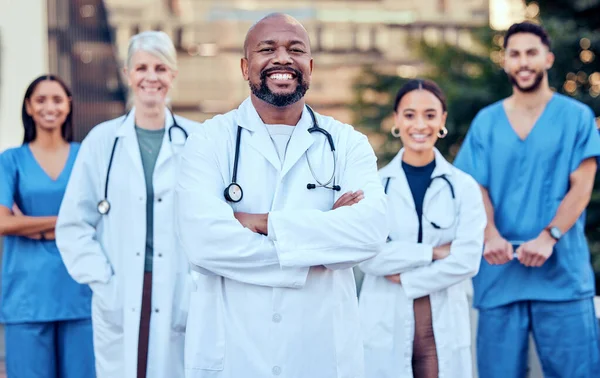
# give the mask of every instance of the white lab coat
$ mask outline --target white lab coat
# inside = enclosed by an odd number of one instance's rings
[[[68,271],[77,282],[90,285],[93,291],[92,316],[97,378],[135,378],[137,374],[137,354],[146,242],[146,186],[140,152],[134,125],[135,108],[125,120],[121,117],[103,123],[93,128],[83,142],[74,166],[59,214],[56,230],[56,242]],[[147,378],[183,377],[183,349],[189,297],[193,283],[189,273],[189,265],[181,249],[176,247],[176,238],[173,223],[174,188],[178,166],[185,138],[181,130],[172,128],[173,145],[169,141],[168,128],[173,124],[170,112],[165,108],[166,130],[153,175],[154,196],[154,255],[152,287],[152,311],[150,327]],[[104,196],[106,174],[114,141],[118,135],[119,139],[115,152],[109,179],[108,198],[112,207],[107,215],[97,213],[97,204]],[[198,123],[176,116],[177,123],[190,134]]]
[[[306,152],[319,180],[325,180],[332,174],[333,160],[325,135],[306,131],[313,125],[309,113],[305,110],[291,137],[283,167],[265,126],[248,98],[238,109],[205,122],[201,132],[191,137],[184,151],[176,193],[177,225],[181,242],[193,268],[202,272],[191,298],[186,341],[186,378],[262,378],[280,375],[287,378],[364,378],[363,349],[359,330],[358,307],[352,266],[376,255],[383,246],[388,233],[385,196],[376,169],[376,158],[366,137],[352,128],[331,118],[316,114],[320,126],[330,132],[335,142],[337,157],[336,183],[343,189],[339,192],[321,188],[307,190],[307,183],[314,183],[305,156]],[[238,124],[243,128],[237,181],[244,190],[243,200],[236,204],[225,202],[223,192],[231,181]],[[269,214],[269,237],[254,233],[242,226],[234,217],[234,211]],[[330,211],[336,199],[345,192],[363,189],[366,197],[359,204]]]
[[[389,241],[382,252],[359,266],[365,273],[359,301],[362,331],[364,336],[366,372],[368,378],[413,378],[411,365],[414,330],[413,299],[429,295],[430,299],[440,378],[467,378],[472,376],[470,337],[469,307],[465,290],[470,278],[478,272],[483,248],[483,235],[487,220],[479,186],[473,178],[449,164],[439,152],[435,151],[436,166],[431,177],[445,174],[453,185],[456,199],[452,199],[450,187],[443,179],[434,179],[425,195],[423,209],[428,221],[423,216],[422,229],[422,243],[417,244],[419,224],[411,191],[401,165],[402,151],[385,167],[381,169],[380,175],[384,183],[390,178],[387,193],[391,232]],[[452,242],[450,255],[444,259],[432,261],[432,248]],[[390,282],[383,276],[401,273],[401,285]],[[433,222],[448,229],[435,229],[429,221]]]

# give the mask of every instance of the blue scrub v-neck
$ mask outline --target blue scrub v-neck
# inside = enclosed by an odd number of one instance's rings
[[[471,175],[482,186],[487,189],[494,209],[494,220],[499,233],[509,241],[522,242],[534,239],[550,224],[569,189],[569,176],[587,158],[600,156],[600,138],[596,126],[594,114],[589,107],[563,95],[555,93],[527,137],[521,140],[510,124],[502,103],[497,102],[480,111],[474,120],[454,163],[460,169]],[[474,279],[474,305],[479,308],[492,308],[523,300],[560,301],[590,298],[594,295],[594,280],[585,233],[585,211],[555,246],[554,252],[543,266],[533,268],[524,266],[516,259],[502,265],[491,265],[483,258],[478,275]]]
[[[77,284],[68,274],[54,240],[37,240],[16,236],[5,236],[2,266],[2,289],[0,307],[0,322],[7,323],[40,322],[89,318],[91,309],[91,291],[87,285]],[[0,204],[10,209],[15,203],[26,216],[54,216],[58,214],[71,171],[79,149],[79,143],[71,143],[68,158],[62,171],[55,181],[50,177],[35,158],[28,145],[10,149],[0,155]]]

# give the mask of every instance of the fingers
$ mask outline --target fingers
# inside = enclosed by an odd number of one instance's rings
[[[505,260],[504,263],[505,263],[512,260],[514,257],[514,249],[511,243],[506,242],[504,252],[505,252],[504,256]]]
[[[399,274],[396,274],[392,275],[388,275],[384,277],[391,282],[396,284],[400,284],[400,276]]]
[[[342,195],[335,203],[333,207],[333,209],[335,209],[344,206],[350,206],[359,202],[363,199],[364,199],[364,192],[361,190],[359,190],[355,192],[347,192]]]
[[[502,243],[504,244],[493,243],[490,245],[486,245],[483,256],[488,263],[492,265],[500,265],[504,264],[513,259],[513,255],[514,253],[512,245],[507,242]]]
[[[534,266],[533,263],[535,259],[535,253],[529,249],[530,248],[526,245],[522,245],[517,251],[518,256],[518,260],[524,265],[528,267],[530,267]]]

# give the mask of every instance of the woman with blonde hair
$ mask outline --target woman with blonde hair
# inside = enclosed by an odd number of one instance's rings
[[[183,353],[188,301],[192,283],[186,258],[178,247],[173,226],[173,192],[180,153],[188,135],[197,124],[174,114],[166,107],[167,96],[177,74],[176,51],[169,37],[163,32],[149,31],[133,36],[130,41],[125,72],[132,96],[133,107],[126,115],[103,123],[93,128],[82,144],[58,219],[56,232],[59,249],[70,274],[77,282],[89,284],[92,289],[92,315],[97,378],[147,378],[184,377]]]

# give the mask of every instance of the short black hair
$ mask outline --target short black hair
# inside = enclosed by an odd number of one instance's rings
[[[509,38],[513,35],[519,33],[528,33],[533,34],[537,36],[541,39],[542,43],[547,46],[550,51],[551,47],[551,41],[548,34],[544,28],[540,25],[529,22],[523,22],[519,23],[516,23],[510,26],[506,33],[504,37],[503,46],[506,50],[508,43]]]
[[[31,83],[28,87],[25,94],[22,105],[22,119],[24,130],[23,144],[30,143],[36,139],[36,126],[32,116],[28,114],[26,109],[27,103],[31,98],[35,90],[40,83],[44,81],[53,81],[58,83],[63,89],[69,99],[72,99],[72,93],[70,89],[62,79],[56,75],[51,74],[47,74],[38,77],[34,80]],[[61,127],[61,134],[64,140],[68,142],[73,141],[73,127],[72,123],[73,111],[73,107],[71,102],[69,112],[64,123]]]
[[[407,94],[415,90],[426,90],[434,95],[441,103],[443,111],[446,112],[447,110],[447,105],[446,98],[443,92],[439,86],[433,81],[425,79],[413,79],[406,82],[398,91],[395,99],[393,111],[396,112],[399,104],[402,98]]]

